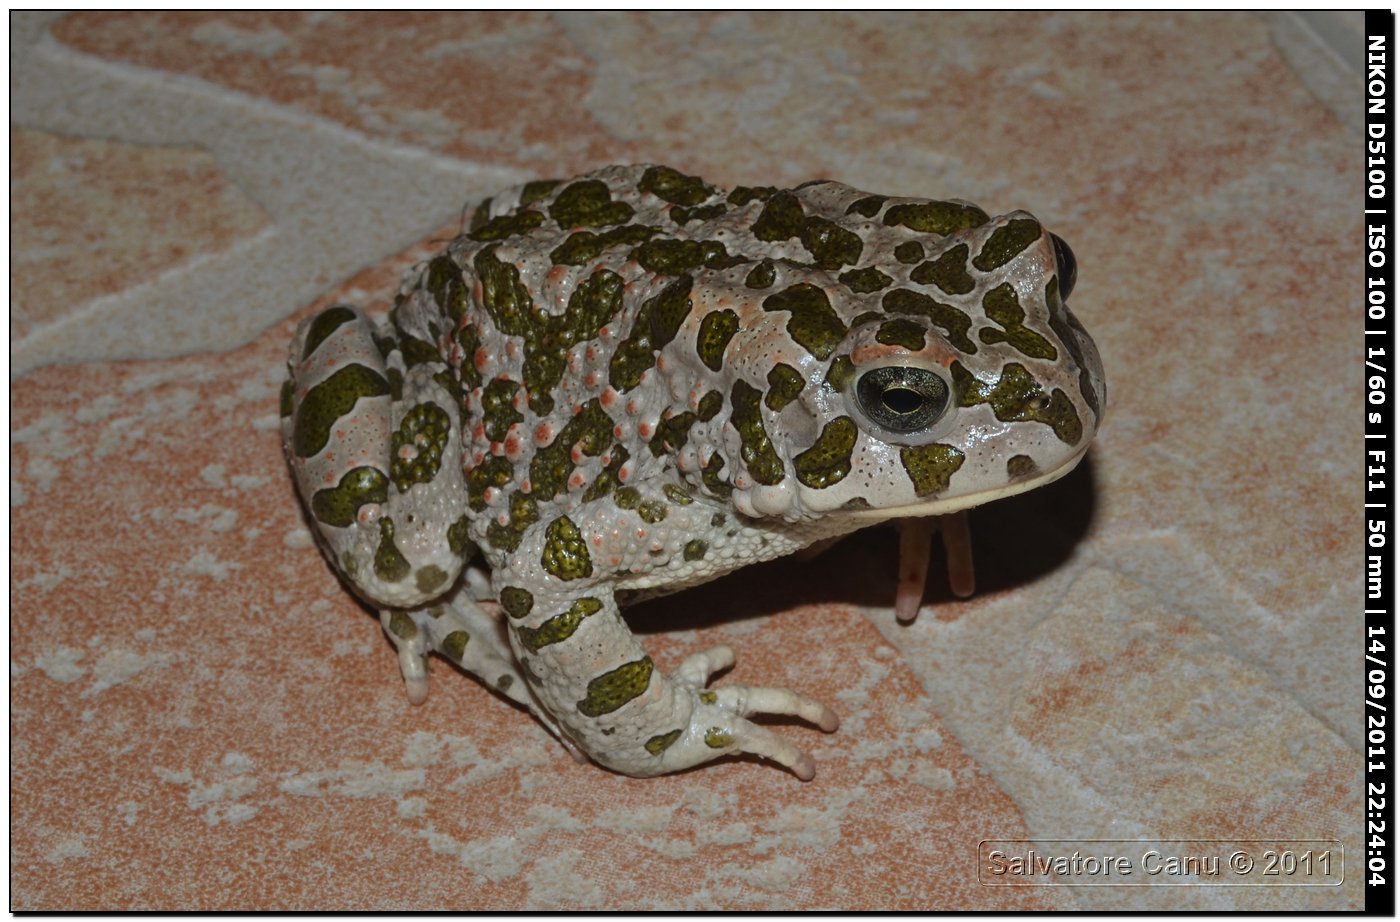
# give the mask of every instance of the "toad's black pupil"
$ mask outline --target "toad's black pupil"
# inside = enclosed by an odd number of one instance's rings
[[[916,411],[922,406],[924,399],[922,395],[908,388],[895,386],[884,390],[881,395],[881,401],[891,412],[901,415],[905,415]]]

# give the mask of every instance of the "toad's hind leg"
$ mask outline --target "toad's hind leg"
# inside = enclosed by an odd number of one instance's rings
[[[838,728],[838,717],[826,706],[786,689],[739,686],[706,687],[712,674],[734,663],[734,654],[725,646],[689,656],[670,677],[657,670],[620,615],[611,591],[535,598],[520,588],[503,587],[514,649],[539,700],[577,744],[598,763],[629,775],[652,776],[678,771],[728,755],[753,754],[785,766],[804,781],[816,773],[812,756],[773,730],[749,719],[754,715],[794,716],[829,732]]]
[[[466,560],[476,550],[467,537],[466,492],[461,461],[460,401],[450,367],[437,358],[436,347],[391,327],[378,327],[355,309],[338,304],[304,322],[293,341],[283,405],[284,446],[299,491],[312,517],[320,544],[332,563],[361,596],[388,613],[382,623],[400,651],[400,660],[412,699],[421,700],[426,693],[422,655],[427,651],[426,638],[415,642],[405,636],[416,622],[416,611],[451,590]]]

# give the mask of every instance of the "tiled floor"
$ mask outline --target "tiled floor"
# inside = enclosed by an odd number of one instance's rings
[[[13,908],[1052,908],[1359,908],[1361,716],[1356,701],[1358,382],[1352,371],[1358,312],[1360,78],[1291,18],[1230,14],[1042,15],[365,15],[85,13],[11,15],[11,899]],[[1111,411],[1087,463],[1061,483],[972,513],[980,593],[964,603],[935,580],[918,623],[894,623],[894,533],[863,532],[812,563],[779,561],[637,609],[634,622],[662,667],[717,641],[741,651],[732,681],[791,684],[837,707],[845,721],[837,735],[787,727],[820,761],[814,782],[742,760],[644,782],[573,762],[530,718],[437,661],[429,703],[411,709],[375,620],[338,585],[310,541],[280,455],[276,398],[294,318],[331,295],[381,306],[401,268],[458,224],[463,203],[515,182],[627,161],[665,162],[720,183],[787,184],[822,175],[878,192],[969,198],[996,212],[1026,207],[1071,241],[1081,261],[1075,306],[1106,360]],[[1153,839],[1340,839],[1350,860],[1342,887],[997,887],[978,880],[977,842],[986,839]]]

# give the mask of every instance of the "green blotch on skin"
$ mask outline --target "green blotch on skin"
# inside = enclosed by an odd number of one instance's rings
[[[832,307],[826,294],[822,289],[808,283],[799,283],[765,298],[762,305],[765,311],[787,311],[790,315],[786,327],[789,336],[819,359],[825,360],[831,356],[847,331],[840,317]]]
[[[697,407],[697,416],[700,421],[707,422],[715,417],[723,407],[723,396],[718,390],[710,390],[699,401]]]
[[[394,539],[395,527],[391,518],[385,517],[379,520],[380,532],[380,542],[375,552],[373,566],[375,574],[387,582],[397,582],[405,578],[410,571],[411,567],[396,545]]]
[[[408,369],[424,364],[441,364],[441,357],[433,345],[417,338],[401,333],[399,342],[400,352]]]
[[[840,393],[845,392],[849,384],[856,374],[855,366],[848,355],[840,355],[833,360],[823,382],[834,391]]]
[[[468,227],[469,231],[478,229],[486,223],[489,218],[489,213],[493,198],[489,197],[482,201],[473,209],[471,218]]]
[[[987,238],[978,254],[972,261],[972,265],[981,272],[988,272],[1002,267],[1040,238],[1042,233],[1041,225],[1036,221],[1029,219],[1015,219],[998,228]]]
[[[992,344],[1004,341],[1028,357],[1049,360],[1056,360],[1058,353],[1054,346],[1042,336],[1023,325],[1025,313],[1011,284],[1004,283],[989,291],[983,298],[983,308],[989,319],[1002,326],[1003,330],[984,328],[979,331],[979,337],[983,343]]]
[[[599,332],[621,309],[624,284],[620,276],[609,270],[601,269],[594,272],[574,290],[563,314],[549,315],[536,311],[531,325],[524,337],[525,343],[522,379],[529,395],[528,404],[538,415],[545,415],[553,409],[554,401],[551,395],[561,380],[566,364],[568,351],[574,344],[595,338]]]
[[[447,581],[448,575],[443,569],[435,565],[429,565],[415,571],[415,584],[419,591],[425,593],[431,593],[443,587]]]
[[[692,276],[683,274],[654,297],[644,302],[637,314],[628,337],[620,343],[609,364],[609,381],[615,389],[625,393],[638,385],[644,372],[654,366],[657,353],[673,340],[692,307],[690,295],[693,284]]]
[[[495,253],[497,247],[491,246],[480,251],[473,259],[473,266],[482,286],[482,304],[487,314],[503,334],[526,337],[532,325],[531,316],[534,304],[514,265],[497,259]]]
[[[727,213],[727,207],[722,203],[715,203],[710,205],[693,208],[688,208],[680,206],[673,206],[669,209],[668,214],[672,221],[678,225],[683,225],[693,220],[706,221],[717,219]]]
[[[546,571],[561,580],[568,581],[591,576],[593,570],[587,545],[575,523],[568,516],[560,516],[550,523],[546,530],[544,547],[541,557],[541,564]]]
[[[502,488],[510,482],[514,475],[514,466],[507,458],[500,456],[491,456],[467,473],[467,485],[468,505],[473,511],[480,512],[486,508],[485,490],[489,487]]]
[[[709,546],[706,541],[698,539],[693,539],[685,544],[683,550],[683,556],[684,560],[692,562],[702,560],[708,552]]]
[[[553,617],[535,629],[520,627],[516,629],[516,634],[522,645],[536,653],[545,646],[563,641],[572,636],[585,618],[595,614],[603,608],[603,603],[595,598],[582,598],[575,601],[567,612]]]
[[[620,509],[632,511],[636,510],[641,502],[641,493],[636,487],[619,487],[613,494],[614,504]]]
[[[859,236],[824,218],[805,216],[798,198],[786,190],[770,197],[751,228],[753,234],[757,239],[768,242],[778,242],[798,237],[821,268],[834,269],[857,262],[864,246]]]
[[[503,240],[515,236],[525,234],[541,225],[544,221],[544,216],[537,211],[527,209],[516,213],[498,216],[487,221],[477,228],[470,231],[468,235],[470,239],[480,242],[490,242]]]
[[[498,677],[495,683],[496,687],[503,692],[507,692],[513,685],[515,680],[513,676],[508,673],[505,673]]]
[[[648,524],[656,524],[664,520],[668,514],[668,509],[664,503],[654,500],[644,500],[638,504],[637,511],[640,518]]]
[[[469,323],[461,328],[457,335],[457,340],[463,351],[464,359],[457,371],[461,385],[469,389],[481,386],[482,378],[475,365],[475,356],[480,346],[480,339],[479,332],[475,325]]]
[[[548,315],[553,324],[546,324],[542,336],[554,336],[558,341],[555,345],[565,348],[581,341],[595,338],[602,327],[615,317],[621,306],[624,283],[621,277],[611,270],[599,269],[578,285],[572,294],[563,315]]]
[[[882,220],[886,226],[903,226],[918,232],[944,235],[979,226],[990,220],[988,215],[977,206],[943,201],[897,204],[887,209]]]
[[[1016,455],[1007,460],[1006,470],[1008,479],[1013,481],[1024,479],[1037,473],[1038,467],[1034,460],[1026,455]]]
[[[741,443],[740,455],[754,480],[762,485],[776,485],[784,479],[785,473],[782,462],[771,442],[764,427],[760,405],[762,393],[743,380],[735,381],[731,393],[731,422],[740,435]]]
[[[707,747],[715,749],[721,749],[729,747],[733,743],[734,739],[732,735],[719,728],[713,727],[707,730],[705,734],[704,740]]]
[[[711,705],[715,704],[718,699],[717,693],[707,690],[699,693],[698,698],[702,704]]]
[[[356,312],[347,306],[337,305],[322,311],[310,324],[302,353],[303,360],[312,355],[329,336],[341,326],[357,319]]]
[[[769,388],[764,401],[767,407],[775,412],[780,411],[798,397],[805,387],[806,381],[796,369],[786,363],[779,363],[770,370],[767,376]]]
[[[694,502],[693,497],[682,488],[674,484],[667,484],[663,486],[663,492],[674,504],[682,506],[688,506]]]
[[[923,497],[946,490],[953,475],[962,465],[965,459],[963,452],[950,445],[935,443],[929,445],[902,448],[900,452],[901,463],[908,475],[918,497]]]
[[[488,524],[485,537],[493,548],[507,552],[514,552],[518,547],[526,530],[539,519],[537,503],[534,497],[517,490],[512,493],[509,503],[509,520],[503,525],[497,520],[493,520]]]
[[[847,209],[846,214],[855,213],[867,218],[873,218],[878,214],[887,198],[886,196],[872,195],[860,199],[852,203]]]
[[[721,472],[725,465],[725,459],[716,452],[710,458],[701,472],[701,480],[705,487],[717,498],[727,499],[733,494],[733,486]]]
[[[776,279],[776,271],[771,260],[764,260],[755,265],[745,278],[745,286],[752,289],[761,289],[771,287]]]
[[[590,179],[571,183],[560,192],[548,208],[550,215],[561,228],[586,227],[604,227],[626,223],[634,215],[634,209],[624,202],[612,202],[607,185],[602,180]]]
[[[284,419],[291,417],[295,409],[295,384],[293,380],[289,378],[284,380],[280,390],[279,409],[279,416]]]
[[[882,305],[887,313],[909,314],[927,317],[934,324],[943,330],[948,342],[961,352],[974,355],[978,348],[967,335],[971,325],[971,318],[963,311],[935,300],[926,294],[905,289],[894,289],[883,296]]]
[[[318,522],[335,527],[348,527],[354,523],[360,506],[371,503],[387,503],[388,478],[380,471],[370,466],[362,466],[351,470],[344,474],[336,487],[319,490],[312,496],[311,507],[313,515]]]
[[[390,616],[389,628],[391,633],[400,638],[406,640],[411,639],[417,635],[418,629],[413,619],[403,612],[394,611]]]
[[[661,233],[661,228],[644,225],[625,225],[602,232],[580,231],[570,234],[563,243],[551,251],[551,261],[557,265],[580,266],[602,254],[607,249],[618,246],[635,246],[643,243],[655,235]]]
[[[292,439],[293,450],[297,457],[306,458],[315,456],[324,449],[336,424],[353,409],[358,400],[389,395],[389,383],[383,376],[363,364],[353,363],[345,366],[309,390],[296,411]]]
[[[620,485],[619,472],[622,467],[630,458],[630,453],[619,445],[613,448],[610,455],[609,463],[599,474],[583,495],[583,501],[590,502],[608,495]]]
[[[644,657],[639,660],[624,664],[591,680],[588,685],[585,698],[577,702],[577,708],[583,715],[591,718],[616,711],[646,691],[654,668],[650,657]]]
[[[531,593],[522,588],[510,586],[502,587],[499,600],[503,608],[511,618],[522,618],[529,614],[533,606],[533,597]]]
[[[561,180],[537,180],[525,184],[522,190],[519,203],[522,208],[542,199],[549,195],[560,184]]]
[[[446,533],[450,551],[460,557],[465,557],[469,546],[469,537],[468,532],[469,524],[468,517],[464,514],[449,526]]]
[[[894,252],[896,259],[903,264],[913,264],[921,262],[924,258],[924,249],[920,242],[911,240],[896,246]]]
[[[690,429],[698,419],[698,414],[690,410],[661,419],[658,424],[656,433],[650,441],[649,446],[654,456],[659,457],[668,451],[677,451],[687,443]]]
[[[1069,445],[1077,444],[1083,433],[1082,424],[1067,394],[1057,387],[1048,397],[1044,389],[1025,367],[1017,363],[1009,363],[1003,367],[1001,376],[995,384],[989,385],[972,376],[960,363],[954,362],[950,369],[953,378],[954,392],[961,406],[972,406],[983,403],[989,404],[998,420],[1020,422],[1037,422],[1051,427],[1057,438]]]
[[[778,192],[777,188],[772,186],[758,187],[736,186],[725,199],[731,205],[741,207],[753,201],[766,201]]]
[[[876,341],[886,345],[898,345],[915,352],[922,350],[925,344],[926,328],[912,321],[901,318],[885,321],[876,331]]]
[[[667,733],[654,736],[644,743],[644,747],[652,756],[658,756],[678,740],[683,731],[679,728]]]
[[[467,292],[463,283],[461,270],[450,256],[440,255],[431,261],[423,279],[424,286],[434,298],[437,306],[458,322],[465,312],[467,304]]]
[[[684,206],[693,206],[698,205],[714,193],[714,189],[710,187],[699,177],[686,175],[675,169],[664,166],[654,166],[644,172],[637,186],[641,191],[651,193],[672,204]]]
[[[893,279],[885,273],[874,267],[868,267],[863,269],[846,271],[839,276],[839,281],[858,294],[866,294],[881,290],[893,283]]]
[[[572,457],[573,446],[579,443],[584,454],[589,457],[600,457],[613,443],[613,420],[602,407],[598,398],[593,398],[563,426],[550,444],[537,450],[528,468],[533,495],[547,501],[565,490],[569,476],[575,467]]]
[[[766,202],[762,210],[752,226],[752,233],[757,239],[767,242],[775,242],[787,240],[800,235],[805,222],[805,215],[797,198],[789,192],[783,191],[771,196]]]
[[[713,371],[721,371],[723,366],[723,352],[739,329],[738,315],[732,310],[724,309],[709,313],[702,319],[697,337],[697,353],[703,363]]]
[[[653,273],[664,275],[680,275],[695,268],[723,260],[728,255],[723,245],[715,241],[700,241],[664,238],[647,241],[630,254],[642,267]]]
[[[858,262],[863,249],[863,243],[858,235],[826,219],[811,216],[804,222],[801,234],[801,242],[815,258],[817,266],[824,269],[833,270]]]
[[[523,421],[524,417],[513,405],[513,400],[520,387],[519,383],[508,378],[498,378],[491,381],[483,390],[481,398],[483,420],[485,433],[491,441],[501,441],[505,439],[511,426]]]
[[[441,652],[455,662],[460,663],[471,636],[465,631],[458,630],[450,633],[444,638],[441,644]]]
[[[442,454],[446,447],[451,425],[448,413],[432,402],[425,402],[415,406],[406,414],[398,429],[392,433],[390,451],[391,461],[390,476],[400,493],[405,492],[415,484],[431,482],[440,471]],[[414,457],[408,458],[400,456],[406,446],[412,446]]]
[[[1057,278],[1052,276],[1046,287],[1045,296],[1049,311],[1049,325],[1064,345],[1080,370],[1079,385],[1082,398],[1098,420],[1101,416],[1101,409],[1098,396],[1093,387],[1079,339],[1074,335],[1076,331],[1087,338],[1088,334],[1060,297]]]
[[[793,459],[799,482],[809,487],[820,489],[833,485],[846,477],[851,471],[851,457],[857,436],[857,426],[848,416],[840,416],[827,423],[814,444]]]
[[[967,264],[969,249],[966,244],[958,244],[943,253],[935,259],[922,264],[915,268],[910,275],[911,280],[920,285],[935,285],[945,292],[952,294],[967,294],[975,288],[975,282],[967,270]]]

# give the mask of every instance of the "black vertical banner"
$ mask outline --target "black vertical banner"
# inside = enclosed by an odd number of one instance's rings
[[[1365,80],[1365,330],[1363,347],[1365,371],[1365,601],[1364,670],[1366,744],[1364,766],[1365,806],[1363,855],[1347,859],[1348,872],[1363,871],[1367,911],[1390,914],[1394,911],[1395,840],[1394,801],[1400,794],[1395,788],[1393,758],[1388,746],[1398,718],[1390,665],[1400,648],[1394,622],[1394,541],[1393,491],[1390,470],[1398,461],[1393,452],[1393,403],[1400,398],[1391,383],[1395,361],[1393,316],[1396,308],[1393,234],[1394,195],[1391,162],[1398,152],[1391,115],[1394,102],[1390,63],[1393,51],[1394,14],[1388,11],[1366,11]]]

